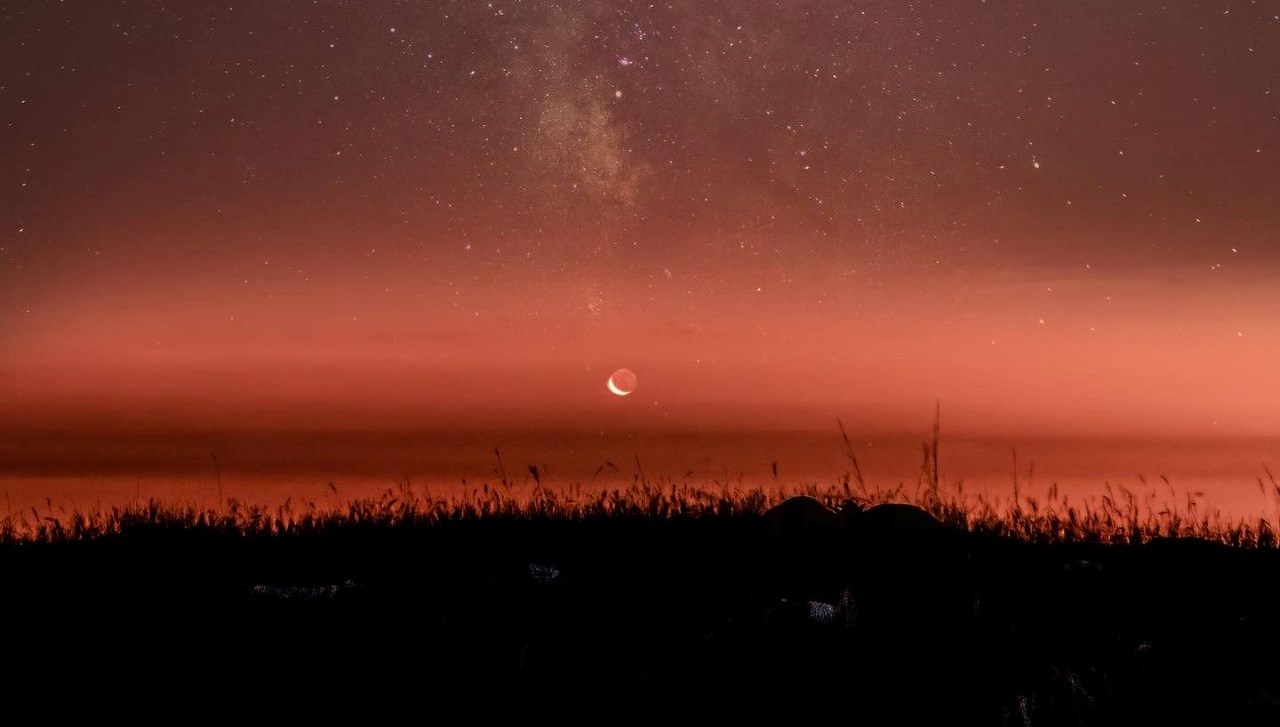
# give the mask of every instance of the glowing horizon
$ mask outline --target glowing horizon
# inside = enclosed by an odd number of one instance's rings
[[[813,0],[778,8],[690,3],[645,7],[540,3],[352,9],[340,3],[170,10],[79,5],[10,11],[0,67],[9,214],[0,238],[0,433],[24,467],[106,467],[99,445],[75,450],[86,434],[123,441],[220,436],[253,438],[268,463],[273,439],[320,430],[362,436],[459,438],[468,451],[490,447],[506,432],[679,439],[693,457],[701,438],[828,432],[837,415],[866,437],[920,431],[940,400],[950,432],[978,438],[1268,438],[1280,433],[1280,291],[1272,282],[1280,271],[1277,20],[1255,6],[1220,15],[1205,8],[1035,2],[1003,15],[978,2],[843,6]],[[614,397],[600,382],[625,365],[644,381],[632,396]]]

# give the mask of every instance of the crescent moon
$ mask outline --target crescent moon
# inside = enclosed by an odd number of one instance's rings
[[[615,384],[612,376],[610,376],[607,382],[607,387],[611,393],[620,396],[628,396],[631,392],[620,390]]]

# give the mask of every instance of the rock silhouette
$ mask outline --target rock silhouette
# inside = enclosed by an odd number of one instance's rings
[[[771,571],[777,588],[788,600],[775,609],[775,624],[784,631],[778,638],[789,645],[817,639],[810,649],[821,649],[835,637],[829,630],[815,636],[813,630],[833,629],[865,658],[856,677],[879,702],[873,712],[912,700],[910,685],[925,677],[932,684],[945,684],[952,698],[959,699],[967,685],[961,665],[970,646],[961,642],[964,634],[971,633],[974,616],[974,592],[966,550],[954,547],[957,534],[922,508],[893,502],[864,508],[854,501],[846,501],[837,512],[810,497],[789,498],[766,513]],[[784,654],[791,647],[773,646]]]
[[[921,508],[911,505],[896,503],[887,503],[874,506],[862,512],[857,521],[860,526],[879,534],[891,533],[900,534],[925,533],[937,533],[944,528],[942,522]]]
[[[798,496],[790,498],[766,511],[763,516],[767,524],[771,536],[791,539],[817,536],[824,537],[831,535],[832,531],[841,526],[841,515],[814,498],[806,496]]]
[[[840,514],[813,498],[804,496],[790,498],[765,512],[763,516],[768,532],[770,545],[765,555],[766,567],[782,594],[799,602],[811,600],[832,601],[843,583],[840,571],[834,564],[841,558],[845,537]]]

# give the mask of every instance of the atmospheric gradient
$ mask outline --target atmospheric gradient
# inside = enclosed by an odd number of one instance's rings
[[[1008,480],[1017,447],[1040,481],[1120,479],[1175,473],[1174,481],[1251,483],[1268,457],[1280,465],[1280,4],[1273,2],[586,2],[118,2],[0,3],[0,475],[15,500],[208,492],[214,469],[239,496],[319,491],[333,481],[493,481],[498,466],[522,473],[529,464],[560,486],[641,472],[719,483],[833,477],[845,466],[838,417],[875,478],[910,477],[938,406],[952,475]],[[634,372],[626,397],[612,391],[619,368]]]

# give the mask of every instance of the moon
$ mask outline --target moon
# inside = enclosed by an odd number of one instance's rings
[[[637,377],[635,373],[629,369],[622,368],[615,371],[609,378],[606,385],[609,391],[617,396],[624,397],[632,393],[635,389],[637,385]]]

